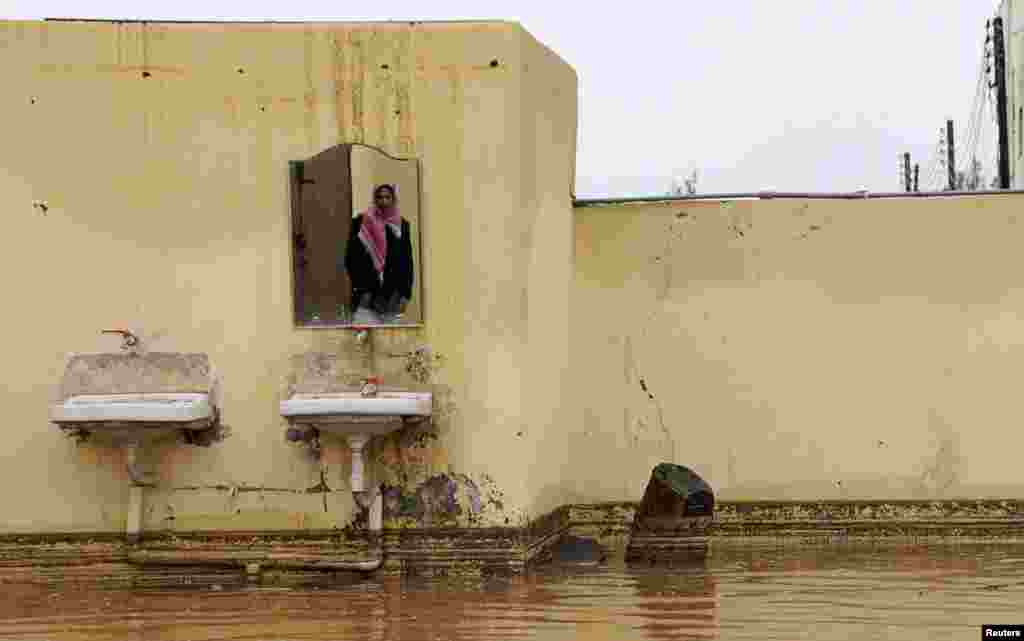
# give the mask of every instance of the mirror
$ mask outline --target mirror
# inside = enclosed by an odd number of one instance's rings
[[[339,144],[306,160],[291,162],[291,212],[294,318],[298,326],[366,326],[371,325],[414,326],[422,324],[420,221],[420,177],[418,160],[393,157],[375,148],[359,144]]]

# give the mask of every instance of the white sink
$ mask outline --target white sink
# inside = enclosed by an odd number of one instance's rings
[[[151,423],[191,423],[213,418],[213,409],[207,393],[137,393],[136,394],[84,395],[71,396],[59,404],[50,405],[50,418],[52,422],[63,424],[113,422],[122,423],[140,422]]]
[[[296,394],[280,403],[280,413],[287,418],[295,418],[319,416],[380,417],[399,417],[430,416],[432,405],[432,393],[390,391],[381,391],[374,396],[364,397],[357,391],[316,394]]]
[[[364,396],[358,391],[328,393],[298,393],[280,402],[280,414],[292,425],[314,428],[314,433],[324,432],[336,434],[346,439],[352,451],[352,462],[350,486],[354,493],[361,494],[365,489],[363,450],[370,438],[400,430],[408,423],[425,420],[432,415],[432,393],[397,391],[378,391],[374,396]]]
[[[49,406],[49,419],[79,444],[86,440],[122,449],[127,473],[130,481],[125,533],[130,544],[138,541],[143,521],[143,488],[155,486],[154,477],[144,471],[138,453],[147,445],[179,435],[190,445],[209,445],[222,434],[219,424],[218,382],[207,355],[202,353],[152,352],[133,350],[126,353],[81,353],[69,355],[61,380],[59,395]]]

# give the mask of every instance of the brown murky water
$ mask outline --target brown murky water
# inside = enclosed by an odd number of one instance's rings
[[[888,547],[870,548],[795,548],[716,552],[704,565],[671,569],[631,568],[614,561],[595,568],[546,567],[524,577],[460,579],[366,579],[285,587],[222,582],[171,589],[107,589],[0,585],[0,639],[177,640],[294,640],[361,639],[385,640],[576,639],[722,639],[909,640],[978,639],[982,623],[1024,624],[1024,546]]]

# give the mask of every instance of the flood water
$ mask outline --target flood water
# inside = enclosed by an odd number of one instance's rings
[[[541,640],[722,639],[909,640],[978,639],[982,624],[1024,624],[1024,546],[960,546],[934,547],[795,547],[749,550],[718,550],[702,565],[670,569],[628,567],[616,560],[594,568],[543,567],[519,578],[368,578],[300,585],[247,585],[244,580],[160,589],[105,589],[96,587],[0,585],[0,639],[177,640],[325,640],[329,639],[432,640],[525,639]]]

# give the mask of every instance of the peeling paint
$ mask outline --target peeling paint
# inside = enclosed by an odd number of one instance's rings
[[[445,527],[478,525],[484,507],[482,494],[478,485],[465,474],[439,474],[426,479],[411,492],[400,486],[381,485],[383,498],[385,523],[392,527]]]

